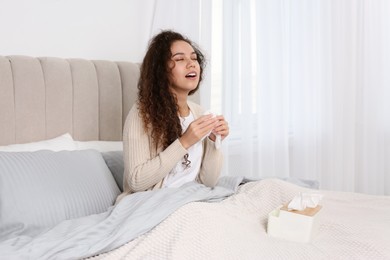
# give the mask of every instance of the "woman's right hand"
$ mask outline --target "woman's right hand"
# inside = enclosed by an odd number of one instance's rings
[[[179,139],[179,140],[184,148],[187,149],[199,141],[211,132],[214,128],[218,122],[218,118],[213,117],[212,113],[207,115],[204,115],[195,120],[189,125],[187,129],[184,133]]]

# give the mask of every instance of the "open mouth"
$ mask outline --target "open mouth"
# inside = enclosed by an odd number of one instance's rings
[[[194,78],[198,75],[197,74],[196,72],[191,72],[189,73],[184,77],[189,78]]]

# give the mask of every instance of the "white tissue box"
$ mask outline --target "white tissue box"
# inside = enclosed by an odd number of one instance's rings
[[[297,242],[309,242],[315,235],[318,231],[320,210],[322,208],[319,204],[316,208],[307,208],[301,211],[293,210],[288,210],[287,206],[281,206],[269,213],[268,224],[267,231],[270,236],[281,238],[292,241]]]

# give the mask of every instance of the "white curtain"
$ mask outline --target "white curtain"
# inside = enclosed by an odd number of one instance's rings
[[[230,123],[231,135],[224,142],[225,163],[224,174],[254,177],[288,177],[318,180],[322,189],[328,189],[390,195],[390,100],[390,9],[390,1],[384,0],[217,0],[155,0],[149,5],[153,7],[152,23],[144,26],[151,36],[163,29],[173,29],[186,35],[199,44],[209,59],[205,80],[201,89],[201,104],[207,108],[211,105],[212,110],[223,113]]]
[[[226,140],[224,146],[226,156],[224,174],[243,175],[250,177],[288,177],[318,180],[322,189],[359,192],[390,196],[390,0],[376,0],[225,0],[213,9],[213,15],[222,19],[213,24],[217,30],[220,21],[223,29],[214,31],[213,42],[222,37],[221,58],[218,62],[218,49],[213,49],[214,64],[222,66],[222,82],[215,81],[213,86],[222,97],[214,97],[217,110],[220,102],[222,113],[230,120],[231,134]]]

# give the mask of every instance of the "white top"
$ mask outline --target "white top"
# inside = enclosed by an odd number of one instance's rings
[[[195,180],[197,175],[199,172],[201,164],[202,152],[203,152],[202,145],[202,141],[200,141],[188,148],[188,160],[191,161],[189,167],[183,166],[184,158],[180,160],[176,165],[164,179],[163,187],[178,187],[188,182]],[[192,112],[190,112],[189,116],[185,117],[184,118],[180,117],[182,127],[184,133],[192,121],[193,122],[195,118]]]

